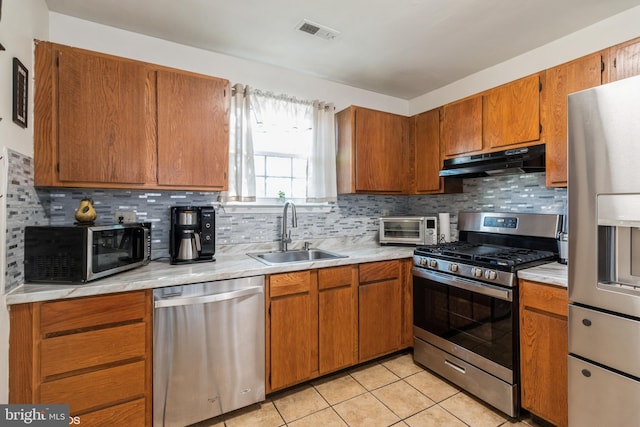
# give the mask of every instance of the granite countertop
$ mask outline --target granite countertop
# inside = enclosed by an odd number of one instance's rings
[[[342,258],[276,265],[266,265],[246,255],[246,252],[259,252],[273,248],[254,247],[250,250],[240,248],[233,252],[216,254],[216,261],[183,265],[172,265],[168,261],[154,261],[145,266],[82,285],[52,284],[22,284],[6,295],[7,305],[105,294],[220,280],[320,268],[412,257],[414,247],[388,246],[381,246],[376,243],[351,241],[347,243],[312,245],[313,248],[326,249],[348,257]]]
[[[554,262],[518,271],[518,276],[520,279],[524,279],[542,283],[554,285],[567,288],[568,284],[568,270],[567,265]]]

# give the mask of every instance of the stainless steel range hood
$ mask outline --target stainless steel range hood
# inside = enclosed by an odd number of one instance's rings
[[[545,144],[495,152],[490,153],[466,156],[445,160],[443,169],[439,172],[439,176],[444,177],[458,177],[463,178],[487,176],[513,174],[535,172],[540,172],[545,170]]]

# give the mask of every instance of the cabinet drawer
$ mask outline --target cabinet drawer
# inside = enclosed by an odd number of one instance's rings
[[[92,408],[107,406],[112,403],[120,402],[137,397],[143,397],[145,393],[145,362],[141,361],[111,368],[43,383],[40,389],[40,402],[47,403],[53,403],[70,404],[70,415],[83,412]]]
[[[309,292],[311,283],[311,273],[310,269],[305,271],[279,274],[270,276],[270,297],[274,297]]]
[[[640,418],[640,407],[637,403],[637,398],[640,394],[640,383],[636,380],[573,357],[568,356],[568,380],[571,390],[569,394],[568,416],[571,426],[628,426],[637,425]]]
[[[598,311],[572,305],[569,308],[569,352],[640,378],[640,359],[632,354],[640,347],[640,321],[630,319]]]
[[[398,260],[394,260],[390,261],[386,261],[363,264],[359,265],[359,279],[360,283],[395,279],[400,276],[400,264]]]
[[[127,325],[44,339],[41,344],[41,374],[43,379],[53,375],[134,358],[143,358],[145,354],[145,344],[146,326],[142,323],[136,323]]]
[[[321,290],[345,286],[350,286],[352,282],[352,276],[353,266],[346,266],[342,267],[328,268],[318,270],[319,289]]]
[[[520,305],[566,317],[568,312],[568,300],[567,289],[559,287],[523,280],[519,280],[520,294]]]
[[[79,416],[80,421],[80,425],[95,427],[130,426],[142,426],[146,425],[145,420],[145,399],[140,398],[135,400],[96,411],[83,414]]]
[[[40,329],[43,336],[53,333],[92,327],[114,323],[114,321],[121,322],[145,318],[147,299],[144,291],[115,294],[50,302],[40,304]]]

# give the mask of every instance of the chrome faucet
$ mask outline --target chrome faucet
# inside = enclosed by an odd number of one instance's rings
[[[287,229],[287,207],[291,206],[292,217],[291,224],[292,229],[297,227],[297,216],[295,204],[291,201],[287,201],[284,206],[283,210],[282,221],[282,232],[280,242],[280,247],[281,251],[288,251],[288,244],[291,243],[291,231]]]

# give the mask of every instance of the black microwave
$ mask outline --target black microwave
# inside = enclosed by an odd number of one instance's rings
[[[151,223],[133,223],[97,226],[89,225],[63,226],[25,226],[24,274],[26,283],[84,283],[138,267],[149,263],[151,254]]]

